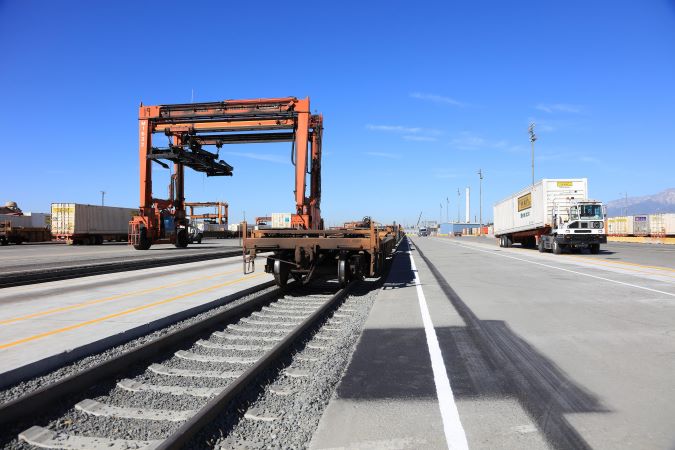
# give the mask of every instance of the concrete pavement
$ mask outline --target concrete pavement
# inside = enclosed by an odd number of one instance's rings
[[[243,276],[241,257],[233,257],[171,266],[7,288],[0,290],[0,378],[4,387],[20,379],[38,374],[74,359],[125,341],[192,314],[201,309],[221,303],[232,294],[270,281],[272,277],[264,273],[262,264],[258,264],[256,273]]]

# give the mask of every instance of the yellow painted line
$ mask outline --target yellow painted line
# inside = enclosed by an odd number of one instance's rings
[[[563,255],[567,258],[572,258],[585,261],[591,264],[595,264],[608,266],[613,265],[624,265],[633,266],[646,269],[652,269],[675,272],[675,269],[669,268],[667,267],[644,265],[636,263],[632,263],[623,261],[616,261],[593,259],[588,259],[580,256],[570,255]],[[640,271],[638,270],[625,267],[621,269],[628,270],[639,271],[640,273],[651,274],[656,274],[653,272]],[[675,275],[667,274],[657,274],[662,276],[674,277]]]
[[[159,290],[166,289],[196,282],[234,273],[241,271],[239,270],[224,272],[213,275],[198,277],[152,288],[120,294],[99,299],[92,300],[76,304],[46,310],[18,317],[2,320],[0,320],[0,325],[4,325],[43,316],[76,309],[118,299],[155,292]]]
[[[132,308],[90,320],[65,327],[41,333],[24,338],[15,341],[0,345],[0,350],[16,346],[21,344],[57,334],[76,329],[89,325],[99,323],[111,319],[134,313],[140,311],[195,295],[211,291],[223,287],[266,275],[264,272],[256,275],[248,276],[243,277],[223,283],[206,288],[168,298],[163,300]]]

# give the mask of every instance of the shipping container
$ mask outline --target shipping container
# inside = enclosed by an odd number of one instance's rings
[[[633,216],[621,216],[619,217],[613,217],[607,219],[607,231],[608,235],[613,236],[633,236]]]
[[[554,208],[562,214],[569,208],[574,200],[587,200],[587,179],[544,179],[497,203],[494,207],[494,227],[496,236],[507,233],[513,233],[541,228],[552,227]]]
[[[292,213],[271,213],[272,221],[272,229],[287,228],[292,228],[291,223],[291,219]]]
[[[666,236],[675,236],[675,213],[666,213],[668,214],[664,214],[664,222],[665,232]]]
[[[633,222],[633,236],[647,236],[650,234],[649,219],[649,215],[635,215]]]
[[[0,214],[0,245],[6,245],[10,243],[20,244],[24,242],[43,242],[51,240],[51,234],[49,229],[44,222],[46,214],[36,213],[28,213],[24,215]]]
[[[464,232],[465,229],[469,229],[478,228],[480,224],[455,223],[442,223],[440,226],[440,235],[453,235],[460,236],[467,233]]]
[[[675,236],[675,213],[661,213],[659,214],[651,214],[648,219],[650,236],[657,237]]]
[[[105,240],[112,241],[126,241],[128,237],[129,221],[140,213],[138,209],[70,203],[53,203],[51,215],[52,227],[52,234],[56,239],[68,241],[68,243],[99,244]]]

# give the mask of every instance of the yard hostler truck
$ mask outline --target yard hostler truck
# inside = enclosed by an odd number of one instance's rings
[[[544,179],[494,205],[494,229],[495,237],[499,238],[500,247],[510,247],[514,243],[520,243],[523,247],[538,248],[541,253],[549,249],[555,254],[559,254],[566,250],[588,248],[593,255],[599,253],[600,245],[606,243],[605,219],[604,208],[601,202],[588,199],[588,183],[586,178],[578,179]]]

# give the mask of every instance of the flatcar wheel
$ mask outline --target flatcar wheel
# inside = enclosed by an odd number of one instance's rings
[[[346,287],[350,280],[350,269],[349,264],[347,259],[339,259],[338,264],[338,281],[341,287]]]
[[[275,283],[280,287],[285,287],[288,281],[289,271],[288,265],[283,262],[279,260],[274,260],[273,272]]]

